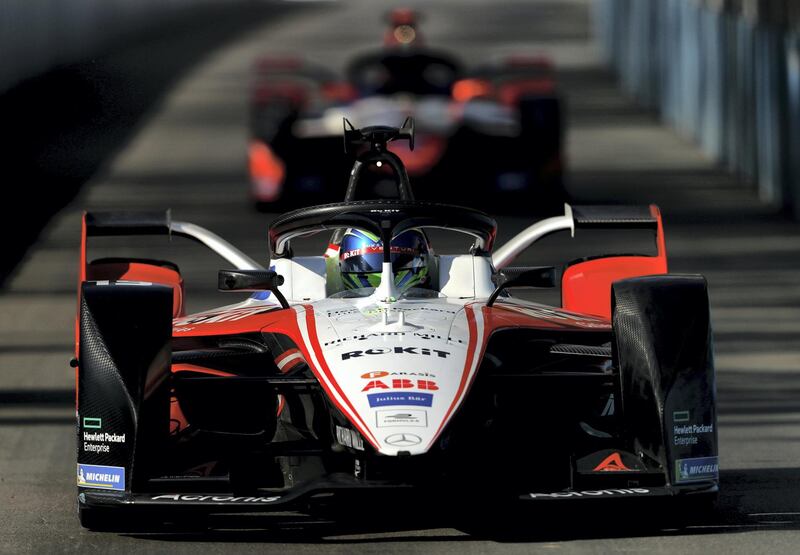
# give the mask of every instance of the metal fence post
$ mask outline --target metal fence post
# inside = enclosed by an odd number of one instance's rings
[[[657,109],[664,120],[685,136],[696,140],[707,154],[718,160],[727,168],[755,184],[762,200],[784,208],[800,220],[800,2],[796,0],[596,0],[600,6],[594,10],[598,17],[602,14],[602,40],[610,62],[618,73],[624,89],[645,106]]]
[[[786,151],[785,178],[786,185],[783,198],[789,213],[796,219],[800,221],[800,33],[795,32],[790,34],[785,40],[786,58],[786,81],[785,96],[787,104],[787,135],[788,139]]]

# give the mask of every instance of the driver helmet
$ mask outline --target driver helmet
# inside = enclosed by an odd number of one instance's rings
[[[386,32],[384,38],[384,45],[388,47],[409,47],[415,44],[419,45],[422,41],[418,29],[418,15],[414,10],[407,8],[400,8],[392,10],[387,16],[390,27]]]
[[[380,284],[383,259],[383,245],[379,237],[369,232],[348,227],[342,238],[339,253],[339,264],[341,276],[345,289],[376,287]],[[420,230],[412,229],[398,234],[391,242],[390,251],[395,283],[399,293],[413,287],[429,287],[431,282],[430,259],[431,251],[426,237]]]

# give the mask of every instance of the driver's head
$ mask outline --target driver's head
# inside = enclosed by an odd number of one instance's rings
[[[383,258],[383,246],[380,238],[370,232],[349,228],[342,239],[339,254],[339,262],[342,281],[346,290],[365,287],[377,287],[380,283]],[[429,287],[431,280],[429,261],[429,246],[425,235],[417,230],[409,230],[400,234],[393,239],[390,246],[391,260],[397,289],[400,293],[411,287]]]

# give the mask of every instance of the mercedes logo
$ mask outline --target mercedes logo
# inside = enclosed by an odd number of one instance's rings
[[[420,444],[423,440],[418,436],[413,434],[401,433],[397,433],[389,436],[385,438],[384,442],[392,446],[405,447],[412,446]]]

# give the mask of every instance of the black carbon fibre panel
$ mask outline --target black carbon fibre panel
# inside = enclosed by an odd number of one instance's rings
[[[162,212],[136,212],[132,211],[108,212],[88,212],[85,217],[87,236],[147,235],[166,235],[170,233],[171,218],[170,210]]]
[[[89,307],[86,297],[81,297],[78,409],[79,416],[78,429],[78,462],[96,465],[119,466],[127,466],[132,454],[133,432],[135,428],[137,402],[134,402],[129,390],[108,350],[101,332]],[[108,445],[109,453],[89,451],[91,445],[106,445],[105,442],[85,441],[84,432],[91,434],[98,433],[127,433],[127,441],[121,445]],[[99,419],[99,429],[95,427],[95,419]],[[89,425],[83,426],[84,418]]]
[[[675,484],[675,465],[678,460],[717,457],[716,398],[713,347],[706,282],[702,276],[688,275],[665,275],[634,278],[613,283],[612,290],[614,342],[613,347],[615,363],[619,367],[622,392],[621,404],[626,428],[633,440],[635,453],[640,450],[662,463],[671,482]]]
[[[78,397],[78,462],[82,464],[121,467],[125,468],[127,490],[135,480],[134,467],[145,469],[156,454],[169,429],[169,399],[166,379],[169,375],[172,305],[172,289],[161,285],[134,285],[121,283],[106,285],[84,282],[81,292]]]
[[[551,346],[549,352],[552,354],[558,354],[595,357],[610,358],[612,355],[612,351],[610,346],[577,345],[575,344],[556,344]]]
[[[657,228],[657,219],[651,214],[649,206],[635,205],[611,205],[607,206],[597,205],[572,206],[572,212],[576,227],[615,228]]]

